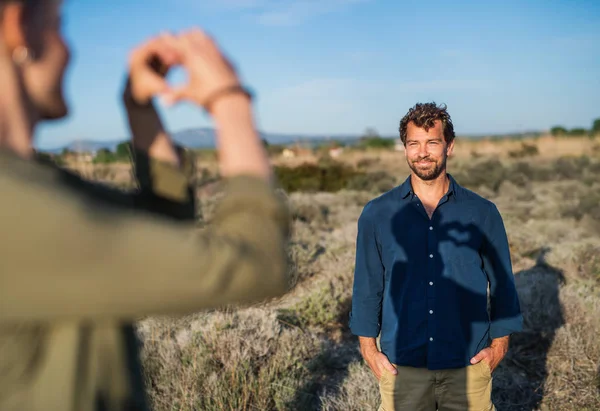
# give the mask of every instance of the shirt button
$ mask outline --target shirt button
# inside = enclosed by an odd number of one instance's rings
[[[429,285],[432,286],[433,284],[433,282],[429,282]]]
[[[433,258],[433,254],[430,254],[429,257],[432,258]]]
[[[429,313],[432,314],[433,314],[433,310],[430,310]]]
[[[433,337],[429,337],[431,338],[428,340],[433,341],[434,340]]]
[[[432,225],[431,227],[430,225],[429,230],[432,231],[433,229]]]

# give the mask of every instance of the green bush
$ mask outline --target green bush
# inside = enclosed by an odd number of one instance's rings
[[[107,149],[101,149],[97,151],[96,155],[93,160],[94,165],[95,164],[108,164],[113,163],[118,161],[118,156],[114,153],[111,151]]]
[[[590,134],[593,135],[600,135],[600,118],[598,118],[593,121],[591,131],[590,129]]]
[[[351,178],[358,173],[350,166],[332,161],[327,161],[316,164],[310,164],[306,163],[296,167],[276,166],[274,171],[279,183],[284,190],[291,193],[296,191],[311,192],[323,191],[328,192],[336,192],[346,187]]]
[[[368,191],[376,193],[382,193],[391,190],[396,184],[395,179],[387,173],[383,171],[377,171],[379,172],[365,173],[358,173],[349,179],[346,188],[350,190],[363,191]]]
[[[569,134],[570,136],[579,137],[588,135],[588,131],[586,129],[582,128],[574,128],[569,131]]]
[[[496,159],[489,160],[478,162],[466,169],[459,170],[454,175],[458,183],[468,188],[475,190],[482,186],[484,186],[496,192],[507,175],[506,169],[500,161]]]
[[[283,189],[289,193],[294,192],[335,192],[345,189],[381,193],[389,190],[395,186],[395,179],[387,173],[382,171],[368,173],[363,171],[359,171],[348,165],[336,161],[328,157],[323,157],[318,164],[312,164],[306,163],[302,165],[294,167],[280,166],[275,166],[275,174],[280,185]]]
[[[395,147],[395,140],[393,139],[379,137],[375,136],[376,137],[368,137],[364,138],[359,142],[359,146],[364,148],[379,149],[389,149]]]

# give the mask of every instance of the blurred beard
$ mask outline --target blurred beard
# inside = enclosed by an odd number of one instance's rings
[[[429,181],[434,180],[440,176],[445,169],[446,163],[445,159],[438,163],[432,161],[429,163],[427,168],[420,168],[417,164],[420,160],[409,162],[409,166],[413,173],[423,181]]]

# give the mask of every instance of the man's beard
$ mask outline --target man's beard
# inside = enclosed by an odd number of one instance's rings
[[[444,170],[446,165],[445,159],[438,163],[432,160],[427,168],[420,168],[416,163],[423,159],[418,160],[409,162],[409,167],[414,173],[419,178],[424,181],[429,181],[434,180],[439,177]],[[433,167],[430,166],[433,165]]]

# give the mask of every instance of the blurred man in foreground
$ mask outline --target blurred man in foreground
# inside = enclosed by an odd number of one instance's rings
[[[447,157],[452,153],[455,137],[452,122],[445,108],[428,103],[415,105],[400,122],[400,137],[405,146],[405,154],[411,173],[404,183],[368,203],[359,218],[351,322],[351,331],[359,337],[362,355],[379,381],[382,402],[380,410],[454,411],[495,409],[491,400],[492,374],[507,352],[510,334],[521,330],[522,318],[512,270],[508,241],[501,216],[493,203],[462,187],[446,170]],[[488,313],[488,286],[490,301]]]
[[[41,121],[65,117],[68,110],[63,98],[62,78],[70,56],[60,31],[60,0],[0,0],[0,190],[2,197],[0,220],[3,238],[0,255],[0,410],[148,410],[132,322],[143,316],[157,314],[181,314],[232,303],[252,302],[281,295],[287,288],[287,263],[288,210],[274,193],[270,166],[253,123],[250,100],[232,67],[209,37],[197,30],[176,36],[166,35],[151,40],[132,52],[124,97],[131,133],[138,191],[126,193],[84,181],[75,174],[36,161],[33,145],[34,128]],[[193,162],[186,153],[174,147],[151,102],[158,95],[173,104],[185,100],[201,106],[211,114],[217,127],[220,171],[225,179],[225,195],[209,229],[200,231],[194,228]],[[188,74],[189,83],[174,90],[165,82],[164,75],[172,66],[182,66]]]

